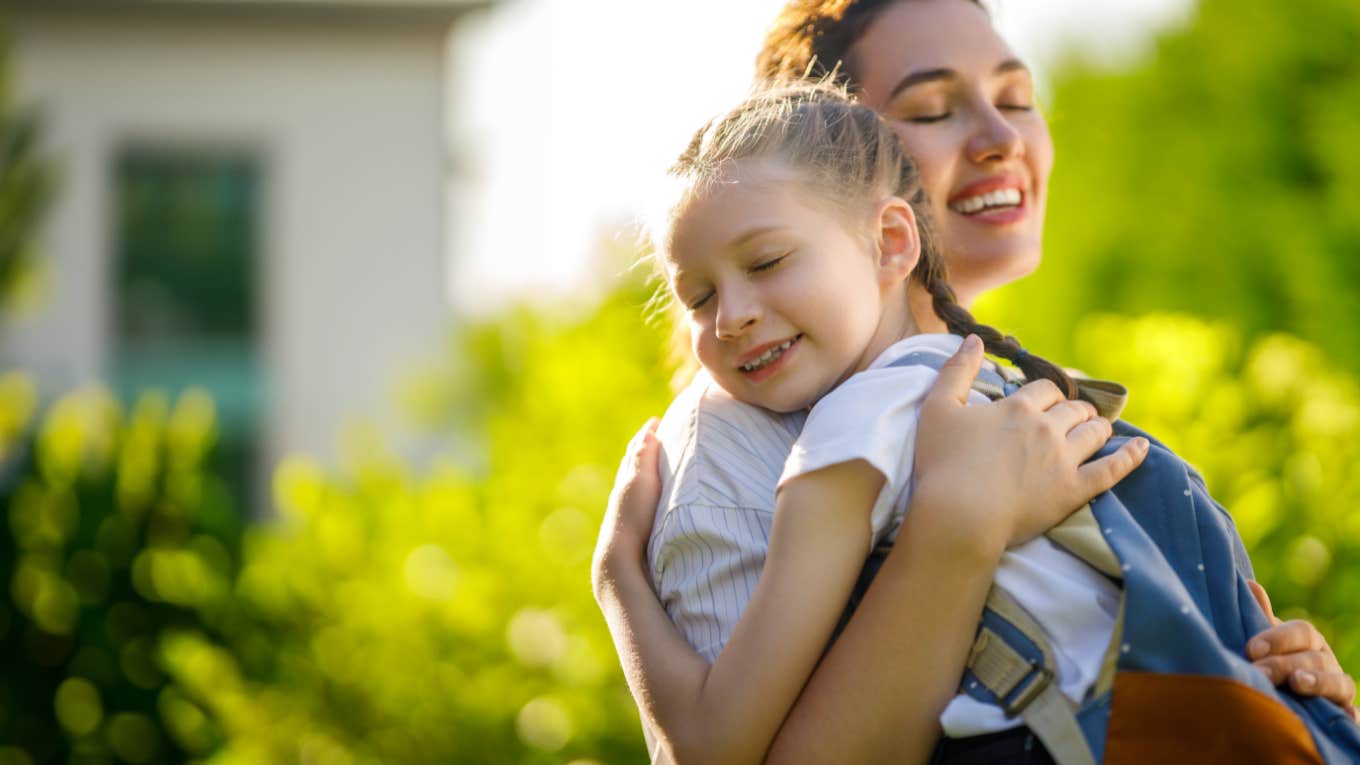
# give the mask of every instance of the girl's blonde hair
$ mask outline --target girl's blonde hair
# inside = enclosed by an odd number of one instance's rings
[[[875,207],[879,201],[893,195],[906,201],[915,212],[921,248],[920,260],[910,276],[931,295],[933,310],[954,335],[978,334],[990,354],[1009,360],[1031,380],[1049,378],[1070,398],[1076,398],[1076,386],[1058,366],[1026,352],[1015,339],[977,321],[958,302],[950,286],[918,171],[889,126],[873,110],[855,101],[845,88],[828,79],[820,81],[785,81],[759,86],[741,104],[709,122],[697,132],[668,173],[676,184],[667,216],[653,234],[658,255],[665,252],[675,216],[682,214],[689,201],[723,180],[728,165],[739,160],[773,160],[792,171],[802,190],[841,211],[849,221]]]

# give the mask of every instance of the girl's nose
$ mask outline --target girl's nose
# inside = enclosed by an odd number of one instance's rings
[[[750,327],[757,323],[760,317],[759,302],[743,291],[732,290],[726,295],[718,295],[718,310],[715,325],[717,337],[723,340],[737,339]]]
[[[977,125],[968,145],[969,158],[976,163],[1009,159],[1023,153],[1023,140],[1021,134],[1005,115],[989,102],[977,111]]]

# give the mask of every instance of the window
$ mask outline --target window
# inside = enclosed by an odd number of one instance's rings
[[[115,338],[112,383],[127,402],[147,388],[160,388],[173,398],[190,385],[201,386],[211,392],[217,408],[219,435],[213,466],[234,490],[238,504],[256,495],[255,467],[263,403],[258,278],[261,178],[255,158],[240,153],[131,147],[117,155],[114,172]]]

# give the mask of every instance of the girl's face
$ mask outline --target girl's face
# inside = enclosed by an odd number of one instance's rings
[[[1045,123],[1034,103],[1030,73],[998,36],[981,6],[965,0],[902,0],[881,12],[850,51],[850,66],[862,88],[862,101],[885,117],[918,165],[941,240],[951,282],[963,304],[968,306],[978,294],[1031,273],[1040,261],[1046,186],[1053,163],[1053,145]]]
[[[686,311],[693,348],[700,363],[722,388],[738,399],[783,413],[806,408],[868,362],[904,333],[905,281],[915,263],[916,243],[914,218],[887,233],[888,246],[876,245],[838,212],[801,190],[790,172],[774,163],[747,160],[733,163],[720,180],[679,209],[664,250],[666,273],[674,295]],[[890,256],[899,250],[907,253],[905,259]]]

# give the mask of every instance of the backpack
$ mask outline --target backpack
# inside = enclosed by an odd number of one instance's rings
[[[1060,765],[1139,763],[1360,763],[1360,729],[1343,709],[1323,698],[1303,697],[1273,685],[1245,657],[1246,640],[1271,626],[1246,584],[1254,576],[1245,549],[1228,513],[1210,496],[1200,474],[1154,438],[1117,418],[1125,398],[1120,385],[1079,379],[1080,394],[1114,423],[1114,435],[1097,456],[1110,454],[1131,437],[1143,436],[1151,445],[1141,467],[1046,534],[1049,539],[1121,585],[1121,605],[1097,681],[1079,706],[1072,704],[1054,681],[1058,668],[1044,631],[1015,599],[993,584],[959,689],[1022,719]],[[1020,382],[984,368],[973,388],[994,399],[1015,391]],[[842,626],[887,555],[880,549],[866,562]],[[947,358],[927,351],[897,358],[890,366],[924,365],[938,370]]]

